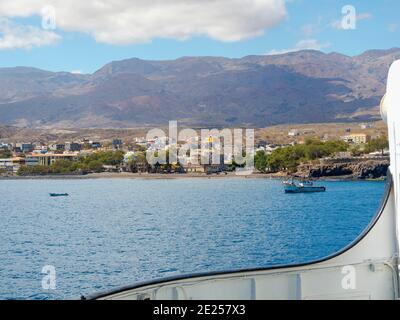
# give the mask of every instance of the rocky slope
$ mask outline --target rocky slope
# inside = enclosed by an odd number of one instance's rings
[[[353,161],[336,163],[306,164],[299,165],[296,175],[300,176],[313,178],[330,177],[350,177],[356,179],[378,179],[386,176],[389,165],[389,160],[367,160],[365,161],[359,161],[355,162]]]
[[[364,121],[378,118],[378,104],[384,92],[387,71],[393,61],[400,58],[400,49],[368,51],[358,56],[350,57],[336,53],[327,54],[317,51],[303,51],[279,55],[250,56],[239,59],[232,59],[216,57],[187,57],[169,61],[150,61],[131,59],[109,63],[93,74],[83,75],[61,72],[57,73],[22,67],[0,69],[0,123],[25,127],[128,127],[166,124],[168,120],[176,119],[185,124],[195,126],[251,126],[264,127],[272,124],[341,121]]]

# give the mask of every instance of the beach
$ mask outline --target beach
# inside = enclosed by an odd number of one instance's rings
[[[0,176],[0,181],[3,180],[76,180],[99,179],[129,179],[152,180],[165,180],[188,179],[274,179],[281,180],[290,178],[291,176],[285,173],[263,173],[241,174],[237,174],[233,172],[217,174],[192,173],[180,174],[143,173],[117,172],[103,172],[101,173],[93,173],[82,175],[65,175],[61,174],[57,175],[43,175],[21,176],[16,175],[8,176]],[[329,181],[381,181],[386,179],[386,177],[375,179],[358,179],[351,175],[346,175],[344,176],[329,176],[314,178],[310,180]]]
[[[287,177],[287,175],[277,174],[268,174],[256,173],[243,175],[234,173],[208,174],[197,174],[193,173],[185,174],[171,174],[149,173],[136,173],[122,172],[120,173],[104,172],[102,173],[92,173],[84,175],[46,175],[24,176],[19,176],[15,175],[11,176],[1,176],[0,180],[21,180],[44,179],[114,179],[191,179],[195,178],[202,179],[210,179],[233,178],[237,179],[256,178],[267,179]]]

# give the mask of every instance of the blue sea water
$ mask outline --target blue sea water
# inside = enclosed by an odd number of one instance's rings
[[[65,180],[16,180],[0,181],[0,299],[54,299],[77,298],[81,295],[149,279],[195,272],[252,268],[309,261],[334,253],[355,239],[369,223],[378,208],[384,192],[384,182],[324,182],[328,192],[311,194],[285,194],[279,181],[263,179],[223,179],[130,180],[126,179]],[[42,269],[47,264],[56,268],[56,290],[42,290]],[[71,196],[54,198],[49,197],[49,192],[67,192]]]

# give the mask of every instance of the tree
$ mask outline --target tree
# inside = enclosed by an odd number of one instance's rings
[[[361,156],[363,154],[364,150],[361,149],[360,145],[357,145],[353,146],[350,150],[352,156],[355,157]]]
[[[381,136],[377,138],[370,140],[367,144],[365,150],[368,154],[369,153],[377,151],[380,151],[383,156],[384,154],[384,150],[388,148],[389,147],[388,138],[385,136]]]
[[[88,169],[93,172],[102,172],[103,170],[103,163],[99,160],[93,160],[88,163]]]
[[[65,174],[75,172],[77,169],[77,163],[73,161],[69,160],[60,159],[60,160],[55,161],[50,167],[51,172],[54,173],[58,173]]]
[[[273,151],[267,160],[267,165],[271,171],[275,172],[280,171],[286,171],[293,172],[297,170],[297,167],[301,162],[319,159],[325,157],[330,156],[337,152],[346,151],[348,148],[348,144],[341,141],[331,141],[325,142],[315,139],[307,139],[304,144],[290,146],[279,148]]]
[[[332,140],[325,142],[324,145],[329,154],[333,154],[337,152],[344,152],[348,150],[349,146],[350,145],[346,142],[341,140]]]
[[[258,171],[262,172],[266,172],[267,170],[267,156],[265,152],[261,150],[259,151],[257,151],[254,157],[254,161],[255,167]]]
[[[51,171],[50,167],[46,166],[36,165],[34,166],[21,166],[17,172],[17,175],[21,176],[38,175],[43,175],[51,173]]]
[[[147,171],[149,166],[146,158],[146,154],[145,151],[136,151],[128,160],[127,164],[132,172],[143,172]]]
[[[12,156],[12,152],[9,150],[0,150],[0,158],[11,158]]]
[[[49,174],[67,174],[79,172],[103,172],[103,165],[112,165],[114,166],[119,165],[122,163],[124,156],[124,152],[120,150],[117,151],[105,151],[93,153],[85,156],[82,156],[76,160],[71,160],[61,159],[56,161],[49,166],[22,166],[18,172],[19,175],[26,175]]]

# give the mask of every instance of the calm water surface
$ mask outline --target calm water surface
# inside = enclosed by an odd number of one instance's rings
[[[355,239],[369,223],[380,203],[384,190],[384,182],[323,182],[327,189],[327,193],[284,195],[280,181],[257,179],[228,179],[137,180],[42,180],[0,181],[0,209],[1,219],[0,248],[0,299],[57,299],[70,298],[143,280],[186,273],[267,266],[308,261],[334,253]],[[56,269],[57,290],[44,291],[41,286],[44,265],[53,265]],[[50,198],[48,192],[68,192],[70,197]]]

